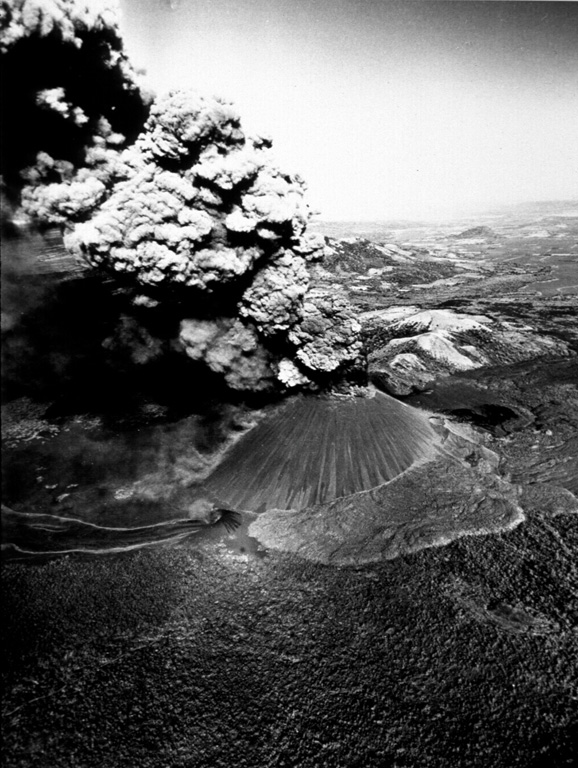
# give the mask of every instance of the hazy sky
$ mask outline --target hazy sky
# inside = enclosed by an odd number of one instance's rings
[[[408,0],[121,0],[126,46],[135,63],[145,66],[155,89],[189,86],[230,97],[238,106],[245,128],[252,132],[267,132],[273,137],[275,153],[283,169],[299,172],[309,184],[309,199],[325,219],[384,219],[400,216],[440,216],[491,204],[578,197],[578,2],[447,2]]]

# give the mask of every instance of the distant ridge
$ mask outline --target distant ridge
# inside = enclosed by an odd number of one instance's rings
[[[496,233],[489,227],[485,226],[479,226],[470,228],[458,234],[454,235],[454,239],[484,238],[493,237],[493,238],[497,237]]]
[[[300,509],[372,488],[392,480],[417,462],[433,456],[439,439],[430,425],[426,414],[381,393],[376,393],[374,397],[349,399],[302,396],[294,399],[266,418],[238,441],[230,450],[205,485],[221,502],[236,509],[260,512],[270,509]]]
[[[438,216],[415,216],[410,218],[385,216],[372,219],[344,219],[336,220],[319,218],[308,224],[311,230],[334,238],[353,237],[364,237],[373,241],[387,241],[395,239],[397,230],[428,230],[441,226],[466,228],[475,226],[490,218],[530,216],[535,217],[551,215],[578,215],[578,199],[533,201],[512,204],[492,204],[480,206],[458,213],[440,212]]]

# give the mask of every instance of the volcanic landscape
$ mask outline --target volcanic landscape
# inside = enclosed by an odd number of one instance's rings
[[[3,406],[3,765],[45,768],[349,766],[570,766],[577,707],[578,611],[578,201],[557,201],[499,208],[475,217],[444,221],[329,222],[311,219],[300,178],[282,173],[270,158],[270,140],[246,137],[230,103],[181,92],[153,100],[141,91],[114,25],[107,31],[111,56],[104,69],[126,85],[89,102],[71,87],[28,83],[44,123],[8,161],[2,256]],[[55,77],[101,33],[103,22],[71,13],[69,27],[43,34],[42,43],[64,53],[52,59]],[[3,54],[20,68],[40,33],[15,14]],[[84,150],[65,157],[57,117]],[[24,101],[23,90],[6,95],[11,105]]]

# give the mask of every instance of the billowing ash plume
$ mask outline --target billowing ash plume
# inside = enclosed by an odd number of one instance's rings
[[[53,78],[41,82],[34,92],[34,107],[41,116],[47,114],[84,138],[82,154],[74,158],[40,144],[34,160],[20,175],[24,182],[21,197],[22,212],[42,225],[61,225],[66,229],[65,246],[82,260],[115,276],[132,303],[108,347],[128,349],[134,361],[149,361],[169,351],[179,351],[223,377],[228,386],[242,391],[316,386],[352,366],[360,355],[359,325],[344,298],[320,295],[309,289],[308,263],[323,256],[323,242],[305,232],[310,213],[304,196],[305,186],[300,177],[282,172],[272,159],[270,139],[244,135],[238,114],[229,101],[178,90],[154,101],[142,130],[135,137],[117,117],[118,104],[98,107]],[[86,38],[109,24],[108,10],[88,13],[80,3],[73,14],[68,3],[16,2],[5,38],[14,49],[18,39],[53,37],[63,47],[84,48]],[[124,54],[116,26],[105,47],[105,68],[115,67],[126,98],[139,99],[141,116],[146,106]],[[37,14],[30,32],[28,6],[52,9],[48,15]],[[56,10],[68,9],[67,23],[58,28]]]
[[[239,118],[231,103],[179,90],[155,101],[145,128],[132,147],[118,154],[109,178],[115,178],[109,198],[85,221],[80,223],[64,238],[68,248],[94,266],[104,267],[142,287],[140,306],[166,302],[169,292],[179,307],[180,323],[176,342],[192,359],[205,362],[212,371],[222,374],[229,386],[238,389],[258,389],[271,387],[275,381],[286,387],[304,385],[353,361],[359,353],[358,326],[345,302],[309,293],[308,261],[320,258],[323,243],[305,233],[310,212],[304,199],[305,185],[299,177],[281,173],[270,155],[271,142],[264,138],[247,139],[241,130]],[[87,199],[82,183],[77,193]]]
[[[73,0],[0,0],[0,51],[2,55],[2,172],[5,183],[13,193],[22,187],[21,171],[28,168],[25,181],[36,186],[69,179],[75,169],[87,164],[91,172],[98,170],[107,147],[132,142],[146,120],[150,98],[143,92],[137,76],[124,52],[118,25],[118,3],[105,0],[78,3]]]

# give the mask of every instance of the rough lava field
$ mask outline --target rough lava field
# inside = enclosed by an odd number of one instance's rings
[[[312,222],[303,179],[276,166],[269,137],[247,136],[232,103],[180,90],[159,98],[146,91],[125,55],[115,13],[50,0],[2,3],[2,54],[7,65],[5,153],[2,228],[3,648],[2,757],[5,768],[281,768],[559,767],[574,765],[578,704],[578,202],[535,203],[450,222]],[[43,72],[33,64],[37,48],[49,63]],[[76,74],[87,70],[93,86],[83,87]]]

